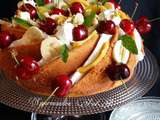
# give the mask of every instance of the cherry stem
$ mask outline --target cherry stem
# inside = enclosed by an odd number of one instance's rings
[[[12,48],[11,53],[12,57],[15,61],[17,65],[20,65],[19,60],[18,62],[16,55],[17,57],[17,52],[13,49]]]
[[[157,18],[155,18],[148,21],[151,22],[152,22],[160,20],[160,17],[159,17]]]
[[[136,4],[135,8],[132,14],[131,18],[133,18],[136,12],[139,5],[137,1],[135,4]]]
[[[40,103],[41,104],[37,107],[36,111],[37,110],[45,105],[52,97],[53,95],[54,97],[55,92],[60,88],[59,87],[55,88],[55,89],[50,95],[49,97],[48,95],[48,97],[44,102]]]
[[[126,90],[128,89],[128,88],[124,80],[121,78],[122,86],[123,84]]]

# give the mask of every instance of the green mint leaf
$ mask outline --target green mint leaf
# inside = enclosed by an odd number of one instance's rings
[[[43,6],[44,4],[44,0],[36,0],[37,5],[39,6]]]
[[[133,38],[127,35],[122,35],[124,36],[120,36],[119,39],[119,40],[123,40],[122,41],[123,46],[127,49],[132,53],[134,54],[138,54],[138,51],[135,41],[132,39]]]
[[[96,13],[95,12],[91,12],[91,14],[90,15],[85,17],[84,21],[84,25],[88,26],[89,28],[91,26],[94,19],[96,15]]]
[[[15,23],[27,29],[28,28],[34,25],[31,24],[27,21],[17,17],[15,17],[11,19],[14,21],[15,21]]]
[[[61,53],[60,54],[63,61],[65,64],[67,62],[69,54],[68,53],[68,49],[66,45],[66,44],[62,46],[61,49]]]

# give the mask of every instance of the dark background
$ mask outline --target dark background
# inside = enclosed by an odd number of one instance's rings
[[[160,0],[139,0],[139,6],[137,11],[133,19],[136,20],[141,16],[146,16],[150,19],[158,18],[160,15]],[[143,37],[145,41],[144,42],[146,47],[148,47],[152,53],[156,56],[158,62],[160,63],[160,21],[154,21],[156,22],[152,22],[152,32],[144,36]],[[0,120],[10,120],[14,119],[17,120],[30,120],[30,116],[31,114],[8,107],[4,105],[0,104]],[[13,16],[16,9],[18,0],[1,0],[0,3],[0,18],[10,18]],[[136,0],[122,0],[122,4],[121,4],[124,11],[125,11],[130,15],[131,15],[134,9]],[[146,96],[159,96],[160,98],[160,84],[159,79],[155,85]],[[83,120],[99,120],[102,116],[102,114],[97,114],[99,115],[85,116],[84,115]],[[104,113],[103,112],[103,116],[105,114],[105,119],[108,120],[110,113],[111,112],[108,112]],[[73,120],[72,118],[69,119]],[[41,120],[43,120],[42,118]]]

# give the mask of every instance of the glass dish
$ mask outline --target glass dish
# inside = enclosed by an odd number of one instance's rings
[[[111,115],[110,120],[160,120],[160,98],[158,97],[143,97],[145,98],[139,99],[123,106],[114,110]]]

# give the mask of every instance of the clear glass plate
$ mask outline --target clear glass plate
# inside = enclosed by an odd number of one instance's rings
[[[20,87],[14,82],[10,80],[5,79],[5,76],[2,74],[0,74],[0,102],[14,108],[30,112],[34,112],[38,114],[55,115],[73,116],[76,115],[88,115],[97,113],[101,113],[107,111],[113,110],[115,108],[123,105],[142,96],[146,93],[152,88],[156,81],[158,77],[159,73],[159,68],[156,60],[149,50],[145,48],[145,53],[146,55],[143,61],[139,62],[131,79],[126,83],[127,89],[122,85],[112,90],[108,91],[98,94],[90,96],[86,96],[74,98],[62,98],[52,97],[48,103],[42,108],[37,110],[37,108],[42,101],[43,103],[46,99],[46,97],[44,96],[37,95],[29,92]]]
[[[111,115],[110,120],[160,120],[160,98],[158,97],[143,97],[145,98],[139,99],[123,106],[114,110]]]

